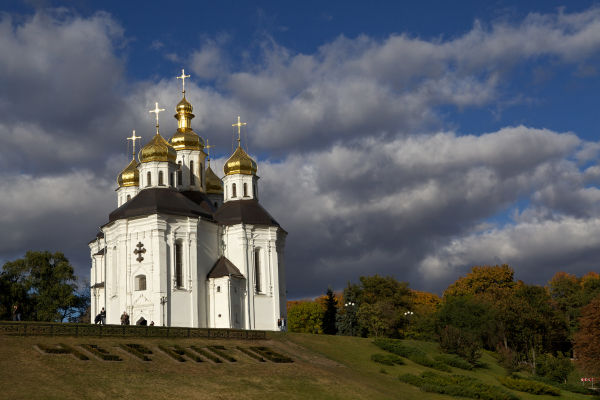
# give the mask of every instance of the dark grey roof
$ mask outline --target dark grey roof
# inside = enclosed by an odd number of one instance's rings
[[[89,242],[87,243],[90,244],[95,241],[99,239],[104,238],[104,233],[101,231],[99,231],[94,239],[93,239]]]
[[[110,213],[109,218],[109,222],[121,219],[149,215],[161,213],[173,215],[197,217],[203,217],[208,219],[212,219],[212,207],[208,199],[202,205],[191,199],[183,193],[171,188],[155,188],[141,190],[137,195],[117,209]],[[198,198],[199,202],[205,199]]]
[[[220,224],[225,225],[232,225],[241,223],[257,225],[280,226],[277,222],[257,201],[252,199],[253,200],[247,200],[229,201],[224,203],[219,207],[214,215],[215,220]]]
[[[94,256],[99,255],[104,255],[105,253],[106,248],[102,248],[102,249],[98,251],[98,252],[94,254]]]
[[[101,283],[97,283],[91,286],[91,288],[103,288],[105,287],[105,283],[103,282],[99,282]]]
[[[214,265],[210,271],[207,276],[208,279],[213,278],[218,278],[227,276],[231,276],[244,279],[245,278],[234,264],[224,256],[221,256]]]

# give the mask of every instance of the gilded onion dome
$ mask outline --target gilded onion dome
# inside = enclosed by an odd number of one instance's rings
[[[119,187],[124,187],[139,186],[139,171],[137,167],[139,165],[135,159],[132,159],[128,166],[119,174],[117,180]]]
[[[212,170],[210,166],[210,161],[209,159],[205,174],[206,184],[206,193],[211,194],[223,194],[223,184],[221,180]]]
[[[141,149],[139,154],[139,158],[142,163],[154,161],[176,162],[177,154],[174,148],[158,133],[157,133],[150,142]]]
[[[187,100],[184,95],[183,99],[177,104],[175,117],[178,121],[178,128],[176,132],[170,140],[172,145],[175,150],[202,150],[204,147],[204,140],[196,134],[191,128],[191,119],[195,118],[192,113],[193,109],[192,105]]]
[[[238,143],[238,147],[232,155],[227,161],[224,166],[224,173],[227,175],[237,174],[252,175],[256,175],[257,169],[257,165],[255,161],[243,150]]]

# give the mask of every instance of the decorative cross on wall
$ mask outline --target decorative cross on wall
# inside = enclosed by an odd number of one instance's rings
[[[146,251],[147,250],[143,248],[144,246],[141,242],[137,242],[139,243],[135,246],[138,248],[134,250],[133,253],[139,256],[136,259],[137,261],[141,263],[144,259],[145,258],[141,255],[144,254]]]

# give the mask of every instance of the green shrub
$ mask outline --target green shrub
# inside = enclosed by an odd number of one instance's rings
[[[152,359],[146,355],[148,354],[152,354],[152,351],[143,345],[130,343],[131,344],[120,344],[121,348],[131,354],[139,358],[144,361],[152,361]]]
[[[237,360],[233,357],[228,354],[225,347],[221,345],[213,345],[211,346],[207,346],[207,348],[216,354],[230,362],[236,362]]]
[[[263,346],[251,346],[250,349],[273,362],[278,363],[292,363],[293,361],[292,359],[276,352],[267,347]]]
[[[216,363],[222,363],[222,360],[213,354],[197,346],[191,346],[191,349],[200,354],[206,358],[211,360]]]
[[[537,357],[536,362],[536,370],[535,368],[536,375],[539,375],[549,379],[554,382],[565,383],[569,375],[574,369],[573,363],[571,362],[570,358],[559,352],[556,356],[549,354],[542,354]]]
[[[398,356],[394,354],[384,354],[379,353],[371,355],[371,359],[373,361],[382,364],[392,366],[395,364],[399,365],[403,365],[404,361]]]
[[[567,383],[566,384],[562,383],[558,383],[546,377],[536,376],[532,376],[526,378],[522,377],[518,377],[520,378],[544,383],[562,390],[569,391],[575,393],[586,395],[593,395],[598,394],[593,390],[579,385]]]
[[[180,362],[184,362],[187,360],[181,355],[184,353],[172,347],[165,346],[165,345],[160,344],[159,343],[158,348],[175,360]]]
[[[485,400],[519,400],[518,397],[506,391],[499,387],[486,384],[476,378],[460,375],[439,375],[432,372],[424,372],[419,376],[410,374],[406,374],[399,376],[399,380],[417,387],[424,391],[450,395],[457,397],[464,397]]]
[[[422,351],[413,347],[409,347],[401,343],[401,341],[393,339],[376,339],[373,343],[382,349],[392,353],[406,358],[418,364],[431,368],[446,372],[451,372],[450,367],[444,363],[439,361],[435,361],[427,357],[427,355]]]
[[[441,355],[434,356],[434,360],[445,363],[450,366],[466,370],[473,370],[473,365],[469,363],[469,362],[458,356],[453,354],[439,354]]]
[[[240,346],[237,346],[237,349],[241,351],[245,354],[259,361],[260,362],[266,362],[266,360],[262,357],[261,356],[250,351]]]
[[[523,379],[511,377],[498,377],[499,382],[503,385],[511,389],[536,395],[545,395],[560,396],[560,391],[558,388],[539,382]]]
[[[100,358],[105,361],[122,361],[122,359],[117,355],[111,354],[106,350],[96,345],[92,344],[82,344],[80,346],[92,353]]]

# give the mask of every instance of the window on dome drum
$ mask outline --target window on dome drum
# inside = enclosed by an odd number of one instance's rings
[[[163,171],[159,171],[158,180],[158,185],[160,186],[164,186]]]
[[[183,174],[182,167],[182,163],[183,162],[179,161],[179,167],[177,173],[177,185],[180,186],[182,185],[182,180]]]
[[[182,243],[180,242],[176,242],[175,247],[175,283],[177,288],[181,288],[183,286],[183,282],[182,259]]]
[[[147,181],[146,186],[151,186],[151,172],[147,172]]]
[[[248,183],[243,183],[243,195],[244,197],[248,197],[247,184]]]
[[[261,293],[261,284],[260,263],[260,251],[261,250],[257,249],[254,252],[254,257],[255,279],[255,289],[256,293]]]
[[[232,196],[230,197],[235,198],[237,197],[236,190],[236,185],[234,182],[232,185]]]
[[[222,291],[221,290],[220,286],[217,286],[216,291],[218,292]]]
[[[200,186],[204,185],[203,184],[203,170],[204,172],[203,167],[201,162],[199,166],[199,171],[197,172],[199,172]]]
[[[195,185],[194,167],[194,162],[192,161],[190,161],[190,169],[189,167],[190,175],[190,185]]]
[[[127,195],[126,201],[130,201],[131,199],[131,195]]]
[[[146,276],[144,275],[139,275],[135,277],[135,290],[138,291],[142,291],[146,290]]]

